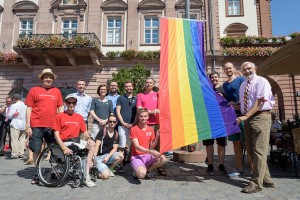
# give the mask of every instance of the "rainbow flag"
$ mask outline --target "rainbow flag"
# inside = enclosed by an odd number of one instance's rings
[[[160,114],[160,151],[163,152],[191,144],[202,140],[227,136],[231,134],[240,132],[239,126],[236,122],[236,116],[233,108],[227,105],[227,101],[214,91],[209,79],[206,74],[203,29],[203,22],[201,21],[171,18],[161,18],[160,23],[161,31],[160,35],[161,43],[159,104]]]

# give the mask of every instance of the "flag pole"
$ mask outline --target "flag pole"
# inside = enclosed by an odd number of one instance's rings
[[[185,0],[185,17],[186,19],[190,19],[190,0]]]

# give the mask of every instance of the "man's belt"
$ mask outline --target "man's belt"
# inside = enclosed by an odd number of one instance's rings
[[[266,114],[270,114],[271,113],[270,110],[264,110],[262,111],[258,111],[253,115]]]

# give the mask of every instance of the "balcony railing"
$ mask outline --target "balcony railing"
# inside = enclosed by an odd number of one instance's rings
[[[27,66],[38,65],[42,65],[46,64],[50,66],[63,66],[90,65],[95,65],[100,66],[100,58],[103,56],[100,49],[100,41],[97,36],[93,33],[77,33],[75,34],[20,34],[16,45],[13,49],[17,52],[19,56]]]
[[[93,33],[79,33],[75,34],[20,34],[15,48],[22,49],[38,49],[59,48],[86,48],[86,47],[99,49],[98,50],[100,51],[100,41],[97,36]]]

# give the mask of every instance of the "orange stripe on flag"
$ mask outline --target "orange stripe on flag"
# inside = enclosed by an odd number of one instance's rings
[[[176,37],[177,31],[176,24],[176,20],[169,20],[168,26],[169,28],[169,39],[168,50],[172,49],[174,51],[169,51],[168,58],[168,70],[169,74],[168,75],[170,99],[170,104],[172,131],[172,136],[173,146],[177,147],[184,146],[185,142],[184,137],[184,130],[182,114],[181,100],[180,96],[179,85],[180,84],[179,79],[178,69],[177,62],[177,44]]]

